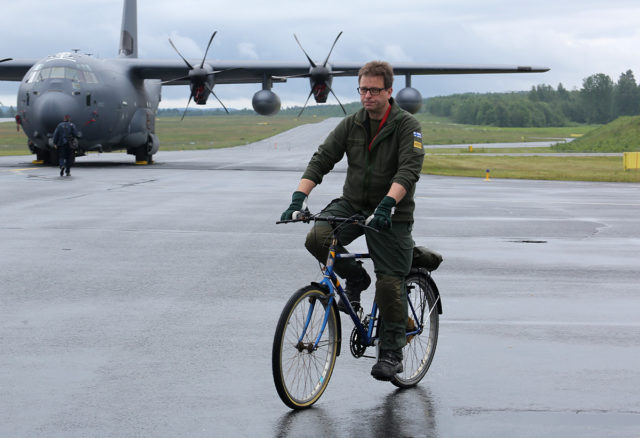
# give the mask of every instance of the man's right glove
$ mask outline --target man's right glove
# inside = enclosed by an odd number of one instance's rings
[[[299,191],[295,191],[292,196],[292,201],[289,207],[282,213],[281,218],[282,221],[287,220],[291,220],[294,212],[301,211],[303,210],[305,202],[308,196],[304,193]]]

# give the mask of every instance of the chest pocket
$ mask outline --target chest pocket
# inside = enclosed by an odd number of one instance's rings
[[[353,167],[359,169],[364,169],[367,157],[366,156],[366,152],[367,146],[365,142],[364,138],[353,135],[348,137],[346,145],[346,154],[348,159],[349,167]]]
[[[398,143],[396,135],[393,132],[386,135],[382,133],[373,146],[370,155],[370,160],[371,174],[374,179],[383,180],[388,182],[396,173],[398,168]]]

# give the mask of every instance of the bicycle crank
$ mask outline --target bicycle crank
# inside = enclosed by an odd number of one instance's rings
[[[362,341],[362,337],[356,327],[354,327],[351,334],[350,339],[350,350],[352,354],[355,358],[359,358],[363,356],[365,352],[367,347]]]

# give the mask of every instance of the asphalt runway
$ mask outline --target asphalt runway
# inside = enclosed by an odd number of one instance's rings
[[[59,177],[57,168],[33,166],[30,156],[0,158],[0,437],[117,437],[303,436],[556,437],[640,437],[640,185],[460,178],[423,176],[418,185],[414,239],[444,254],[445,261],[434,274],[443,302],[438,348],[431,369],[418,387],[404,391],[369,377],[373,359],[354,359],[344,347],[327,390],[312,410],[292,412],[278,399],[271,376],[271,346],[277,319],[291,292],[319,278],[318,266],[302,246],[308,224],[276,225],[312,152],[336,121],[303,126],[263,142],[226,150],[157,153],[155,165],[139,167],[125,154],[94,155],[79,160],[70,177]],[[343,163],[310,196],[310,208],[315,212],[340,194],[345,172]],[[364,251],[364,241],[358,239],[350,248]],[[373,294],[370,290],[363,295],[367,308]],[[344,336],[353,326],[343,319]]]

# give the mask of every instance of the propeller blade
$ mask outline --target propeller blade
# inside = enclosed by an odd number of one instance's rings
[[[194,68],[182,55],[178,50],[170,38],[169,37],[169,42],[174,49],[177,53],[179,55],[189,68],[189,69],[193,69]]]
[[[168,84],[170,83],[189,79],[189,76],[184,76],[182,77],[181,77],[165,81],[162,81],[161,84]]]
[[[203,68],[206,57],[209,49],[215,36],[217,33],[217,31],[214,31],[210,39],[204,54],[200,68]]]
[[[5,59],[1,59],[0,62],[0,63],[3,62],[12,60],[14,58],[3,58]]]
[[[297,117],[299,118],[302,114],[307,105],[308,102],[310,98],[313,93],[313,91],[312,89],[308,96],[303,107]]]
[[[211,87],[207,84],[206,85],[207,88],[211,93],[218,101],[224,109],[225,110],[228,115],[229,113],[229,112],[225,105],[222,102],[215,93]]]
[[[299,78],[307,78],[311,76],[310,73],[306,73],[302,74],[287,76],[271,76],[275,79],[282,79]]]
[[[181,122],[184,118],[188,109],[190,103],[193,97],[193,93],[191,93],[186,107],[184,112],[183,113],[181,120]]]
[[[337,96],[329,85],[327,83],[327,87],[329,90],[341,107],[345,115],[347,115],[346,111],[344,107],[340,101],[339,100]]]
[[[240,68],[229,68],[231,69],[220,70],[216,70],[206,74],[206,76],[209,76],[217,74],[231,70],[236,70]]]
[[[336,38],[323,64],[323,67],[326,67],[327,63],[332,52],[338,40],[342,34],[343,32],[341,31]]]
[[[299,46],[307,58],[312,67],[316,68],[316,65],[304,49],[298,39],[296,35],[294,33],[294,37]]]

